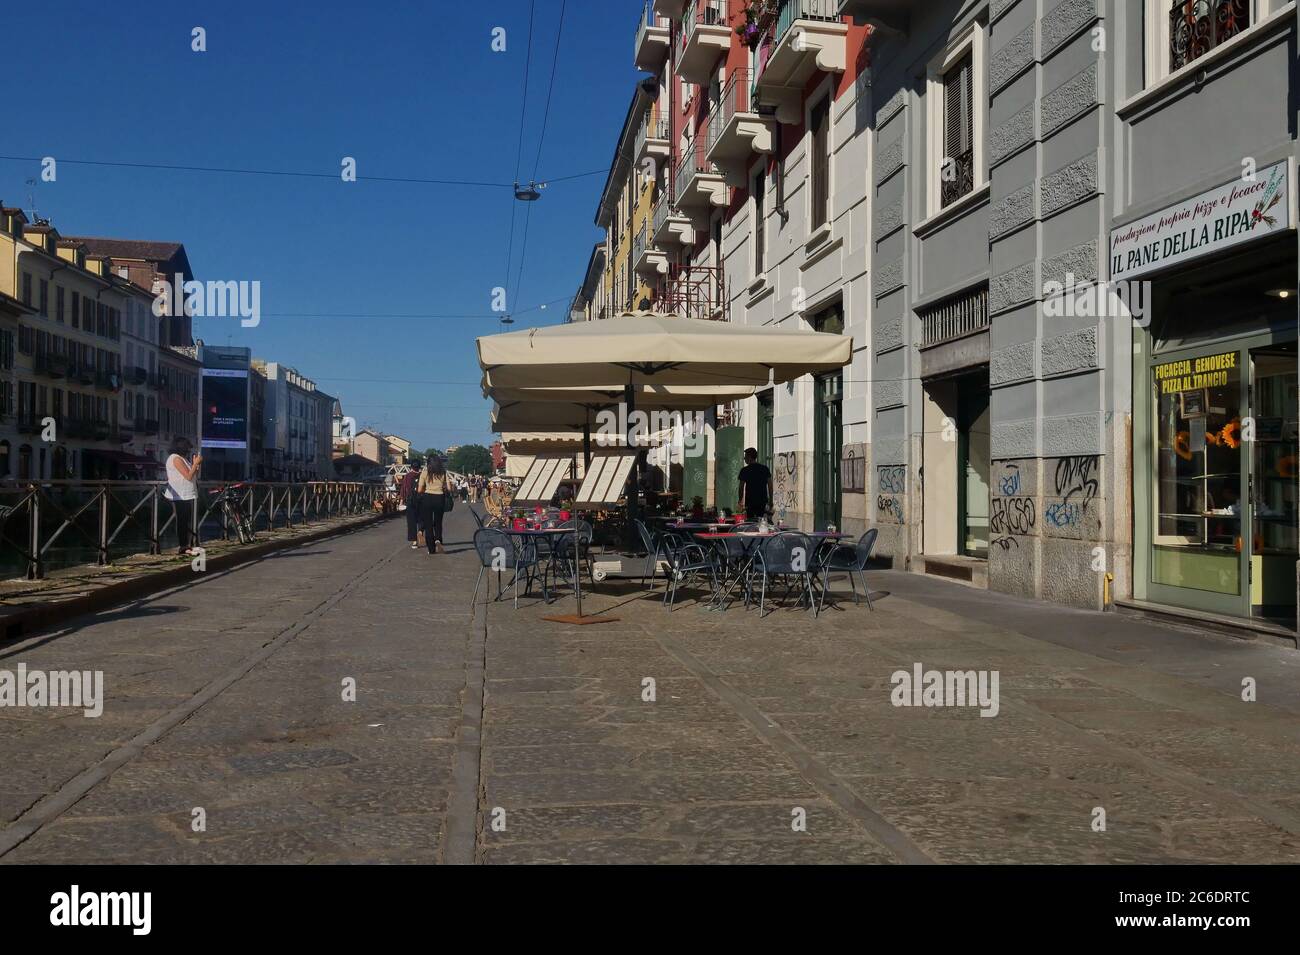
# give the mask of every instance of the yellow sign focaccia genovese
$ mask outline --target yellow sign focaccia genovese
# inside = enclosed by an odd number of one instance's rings
[[[1158,383],[1160,395],[1164,395],[1208,388],[1222,387],[1228,384],[1230,371],[1236,368],[1238,355],[1235,350],[1218,354],[1170,362],[1154,366],[1154,380]]]

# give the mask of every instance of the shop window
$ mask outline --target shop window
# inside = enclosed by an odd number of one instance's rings
[[[1152,581],[1157,583],[1227,594],[1240,594],[1240,554],[1242,546],[1242,442],[1243,394],[1239,352],[1230,351],[1161,362],[1154,366],[1156,465]]]

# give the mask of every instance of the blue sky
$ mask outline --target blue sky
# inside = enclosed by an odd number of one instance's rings
[[[289,363],[340,399],[358,422],[406,435],[419,448],[492,440],[473,345],[474,336],[501,330],[491,315],[491,289],[504,281],[512,205],[517,213],[510,305],[523,313],[514,329],[562,321],[598,233],[592,219],[637,75],[631,63],[639,0],[569,0],[538,177],[544,179],[600,170],[600,174],[553,184],[532,207],[522,279],[516,292],[525,207],[509,189],[365,181],[366,176],[511,182],[515,179],[530,0],[387,0],[373,5],[338,0],[149,4],[147,14],[76,0],[58,4],[15,4],[5,11],[5,33],[25,54],[1,156],[325,173],[329,178],[284,177],[60,164],[56,183],[39,182],[39,163],[0,159],[0,198],[8,205],[34,206],[63,233],[184,242],[198,279],[261,281],[261,326],[244,329],[233,319],[199,320],[194,334],[211,343],[250,346],[258,357]],[[536,156],[561,0],[537,0],[521,177],[530,178]],[[355,156],[360,182],[343,184],[338,175],[342,156]],[[207,53],[191,52],[191,29],[207,30]],[[491,51],[492,29],[506,29],[506,52]],[[398,315],[462,315],[476,318],[402,318]]]

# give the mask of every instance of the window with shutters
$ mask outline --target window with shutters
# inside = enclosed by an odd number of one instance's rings
[[[986,152],[987,70],[985,26],[975,20],[958,34],[945,50],[929,64],[926,92],[928,191],[926,205],[928,216],[934,216],[987,189],[988,179]]]
[[[968,52],[959,62],[945,73],[943,79],[944,119],[943,134],[944,140],[941,176],[941,206],[945,207],[973,190],[974,186],[973,113],[973,57]]]
[[[814,106],[809,114],[810,158],[810,231],[815,231],[827,223],[830,217],[829,203],[830,189],[830,108],[831,98],[828,94]]]

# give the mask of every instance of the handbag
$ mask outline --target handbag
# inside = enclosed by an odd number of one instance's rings
[[[455,496],[451,488],[444,483],[443,492],[443,509],[444,513],[449,513],[453,510],[455,503]]]

